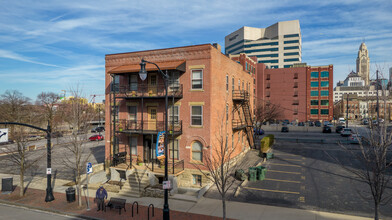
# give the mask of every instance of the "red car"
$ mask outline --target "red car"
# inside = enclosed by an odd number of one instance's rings
[[[94,135],[90,137],[89,140],[92,141],[97,141],[104,140],[104,139],[103,135]]]

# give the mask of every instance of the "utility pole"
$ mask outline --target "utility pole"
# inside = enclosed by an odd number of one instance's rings
[[[377,112],[377,125],[379,125],[379,91],[378,93],[379,87],[378,73],[378,69],[376,72],[376,85],[377,101],[377,108],[376,106]]]
[[[349,106],[348,104],[349,100],[349,95],[347,92],[346,97],[346,128],[348,128],[348,114]]]

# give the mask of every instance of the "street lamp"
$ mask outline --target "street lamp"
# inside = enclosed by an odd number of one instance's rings
[[[141,68],[139,72],[140,79],[143,81],[145,80],[147,76],[147,72],[145,68],[147,62],[148,63],[152,64],[157,67],[158,71],[162,76],[164,80],[165,86],[165,137],[164,141],[165,165],[164,172],[165,170],[165,175],[164,180],[168,182],[168,154],[167,141],[168,137],[167,133],[168,129],[168,81],[169,76],[162,71],[161,70],[158,65],[152,62],[142,59],[140,64]],[[163,219],[165,220],[169,220],[170,218],[169,212],[168,195],[168,189],[164,189],[164,198],[163,215]]]

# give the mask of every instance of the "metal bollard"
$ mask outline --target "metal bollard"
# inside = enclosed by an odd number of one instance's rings
[[[149,216],[150,211],[149,213],[150,210],[151,205],[152,207],[152,217],[154,217],[154,205],[152,204],[151,203],[148,207],[148,220],[150,219],[150,214]]]
[[[134,211],[133,213],[134,207],[135,202],[137,206],[136,205],[137,209],[136,207],[137,213],[138,215],[138,202],[135,201],[132,205],[132,217],[134,217],[134,213],[133,215]]]

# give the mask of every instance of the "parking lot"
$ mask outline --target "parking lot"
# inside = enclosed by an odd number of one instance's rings
[[[316,133],[296,133],[294,132],[286,134],[275,134],[278,139],[273,148],[275,157],[263,164],[267,169],[265,180],[252,182],[246,181],[241,185],[240,190],[236,197],[232,196],[229,200],[270,205],[334,212],[370,217],[373,215],[373,204],[372,200],[366,200],[359,195],[357,191],[365,192],[369,192],[369,187],[364,183],[358,180],[350,173],[345,170],[327,155],[335,157],[342,161],[346,161],[350,160],[346,152],[335,143],[340,140],[343,141],[346,139],[335,133],[328,134]],[[334,140],[334,143],[321,143],[285,141],[283,137],[289,138],[298,137],[301,139],[314,138]],[[383,217],[392,218],[392,205],[388,204],[385,206],[380,207],[380,212]],[[353,150],[357,149],[359,145],[351,145]]]

